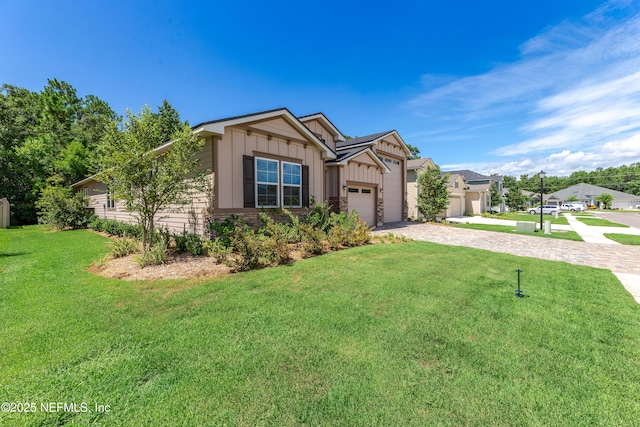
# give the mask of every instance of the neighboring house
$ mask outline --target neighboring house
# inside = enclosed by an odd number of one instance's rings
[[[464,177],[459,174],[449,174],[449,180],[447,189],[449,196],[449,205],[444,214],[445,217],[455,217],[464,215],[466,208],[466,196],[468,185]]]
[[[356,210],[369,225],[381,225],[385,222],[398,221],[406,218],[406,204],[405,161],[410,152],[396,130],[348,140],[322,113],[297,118],[286,108],[274,110],[201,123],[193,127],[194,131],[205,139],[205,145],[196,157],[200,158],[202,169],[211,171],[212,192],[199,194],[182,212],[166,212],[159,215],[165,218],[157,222],[179,232],[186,230],[196,233],[203,233],[208,222],[212,220],[220,221],[234,214],[257,226],[257,216],[264,209],[285,207],[297,214],[302,214],[314,198],[318,203],[327,200],[335,211],[348,212]],[[99,217],[133,221],[131,217],[116,200],[111,198],[105,185],[88,178],[72,185],[89,198],[89,206]],[[158,149],[170,149],[170,143]]]
[[[503,184],[503,177],[496,175],[487,176],[468,170],[457,170],[446,172],[453,175],[458,174],[464,177],[467,185],[467,190],[465,196],[465,212],[476,214],[487,212],[494,208],[500,212],[505,212],[505,207],[504,202],[497,206],[491,206],[491,184],[495,183],[500,194],[504,197]]]
[[[580,183],[556,192],[549,195],[548,203],[560,205],[564,203],[570,203],[570,199],[590,205],[598,205],[597,198],[604,193],[608,193],[614,197],[611,208],[616,209],[626,209],[633,208],[640,204],[640,196],[609,189],[585,183]]]
[[[407,183],[408,205],[408,218],[417,219],[421,217],[421,216],[417,208],[418,189],[417,180],[419,173],[428,168],[435,168],[435,164],[431,158],[420,158],[420,159],[407,160]]]
[[[407,190],[409,203],[408,214],[409,218],[420,218],[421,216],[417,208],[418,187],[417,182],[417,178],[420,173],[427,168],[436,166],[431,158],[422,158],[407,161]],[[450,201],[449,206],[446,210],[437,216],[439,218],[445,217],[462,216],[465,211],[466,189],[467,185],[463,176],[459,174],[449,174],[447,189]]]

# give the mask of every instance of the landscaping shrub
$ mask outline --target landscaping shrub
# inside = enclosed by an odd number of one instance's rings
[[[87,226],[91,215],[90,211],[86,208],[86,201],[81,193],[77,193],[68,188],[49,185],[42,190],[39,200],[35,204],[38,209],[39,222],[50,226],[58,230],[84,228]]]
[[[327,248],[324,243],[327,239],[327,234],[319,228],[315,228],[310,224],[302,224],[301,229],[303,236],[302,249],[304,257],[323,254],[327,252]]]
[[[219,240],[227,247],[231,247],[231,241],[232,241],[235,230],[239,227],[243,229],[247,228],[247,225],[236,215],[232,215],[221,222],[214,221],[210,223],[210,228],[212,232],[214,239]]]
[[[234,231],[233,237],[231,241],[231,245],[233,249],[239,256],[232,259],[229,265],[236,271],[247,271],[263,267],[264,265],[263,261],[264,245],[263,241],[265,237],[261,235],[257,235],[253,230],[244,230],[238,226]]]
[[[196,234],[188,233],[186,231],[181,235],[174,235],[173,238],[175,242],[175,251],[179,253],[188,252],[194,256],[198,256],[204,254],[203,242],[200,236]]]
[[[127,256],[138,251],[139,249],[139,244],[137,240],[126,238],[121,238],[119,239],[113,239],[108,242],[109,251],[109,255],[113,258],[118,258]]]
[[[185,237],[187,238],[186,244],[186,248],[189,253],[193,256],[199,256],[204,253],[203,244],[202,240],[200,236],[196,234],[189,234]]]
[[[88,219],[88,228],[92,229],[99,232],[105,232],[113,236],[126,237],[136,239],[140,239],[142,235],[142,227],[136,224],[132,224],[110,219],[103,219],[94,215]]]
[[[163,242],[159,242],[149,250],[143,254],[135,258],[135,261],[143,268],[149,265],[157,265],[164,264],[167,259],[167,246]]]
[[[223,244],[219,238],[214,240],[208,240],[203,242],[203,248],[206,253],[211,257],[215,258],[217,264],[221,264],[227,261],[228,257],[232,252],[231,248]]]
[[[330,247],[331,246],[336,250],[338,245],[349,247],[360,246],[370,241],[370,229],[359,217],[354,211],[348,214],[342,213],[332,213],[330,217],[330,229],[328,234]]]
[[[312,198],[311,203],[310,209],[305,216],[304,221],[305,223],[310,225],[315,228],[319,229],[326,232],[330,225],[331,208],[326,201],[320,204],[316,203],[314,198]]]
[[[279,234],[277,235],[273,235],[268,237],[262,241],[263,247],[262,252],[265,259],[265,263],[279,265],[285,264],[290,261],[290,248],[285,234]]]

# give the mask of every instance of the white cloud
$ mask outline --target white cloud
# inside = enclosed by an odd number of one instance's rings
[[[640,161],[640,133],[626,139],[609,141],[598,147],[595,151],[572,150],[566,149],[543,156],[532,156],[506,162],[495,161],[462,163],[442,166],[442,170],[469,169],[488,175],[493,174],[519,176],[524,174],[529,175],[537,173],[540,169],[544,169],[547,174],[555,176],[567,176],[578,170],[593,170],[599,167],[615,167]]]
[[[486,173],[493,172],[516,175],[534,172],[542,167],[550,174],[568,174],[575,170],[614,166],[640,161],[640,34],[640,6],[631,0],[609,1],[579,22],[566,22],[548,29],[521,45],[521,58],[513,63],[500,66],[485,74],[462,78],[428,91],[414,98],[410,104],[416,114],[434,117],[445,123],[455,123],[459,130],[439,136],[439,140],[459,141],[461,134],[471,138],[471,130],[481,127],[491,128],[496,123],[519,122],[511,130],[509,136],[515,143],[490,148],[493,141],[477,140],[475,144],[483,144],[494,158],[487,160],[461,163],[466,167]],[[628,7],[623,13],[614,9]]]

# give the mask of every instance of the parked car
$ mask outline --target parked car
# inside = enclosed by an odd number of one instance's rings
[[[566,204],[561,205],[561,209],[564,210],[568,210],[574,212],[582,212],[580,211],[584,210],[583,205],[579,204],[568,203]]]
[[[543,214],[553,214],[558,213],[558,215],[561,211],[561,209],[559,206],[549,205],[544,205],[543,204],[542,209]],[[540,212],[540,206],[537,207],[528,209],[529,214],[539,214]]]

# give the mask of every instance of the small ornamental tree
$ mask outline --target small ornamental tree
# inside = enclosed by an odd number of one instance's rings
[[[614,198],[611,194],[605,193],[603,193],[599,196],[598,196],[596,200],[602,204],[605,210],[606,209],[611,209],[611,204],[614,199]]]
[[[513,186],[509,188],[508,187],[508,191],[505,196],[505,202],[508,207],[510,211],[518,211],[526,202],[528,198],[527,196],[523,194],[521,189],[517,186]]]
[[[435,168],[428,168],[418,175],[418,195],[417,199],[418,211],[427,221],[432,222],[436,221],[436,215],[446,209],[449,204],[449,196],[447,191],[448,179],[449,174],[442,174],[440,168],[436,164]]]
[[[504,200],[498,188],[497,183],[493,182],[490,187],[490,198],[491,206],[492,208],[500,205]]]
[[[138,115],[128,111],[126,119],[123,123],[112,122],[101,145],[99,155],[101,171],[97,175],[97,180],[106,184],[113,198],[124,202],[126,211],[136,218],[143,231],[142,235],[143,253],[150,249],[152,245],[155,222],[160,219],[156,216],[162,211],[169,212],[181,209],[170,207],[190,204],[194,193],[205,189],[205,172],[195,173],[199,168],[199,160],[193,157],[196,152],[203,147],[204,141],[195,135],[187,123],[177,126],[171,136],[171,144],[164,139],[165,131],[163,124],[146,105]]]

